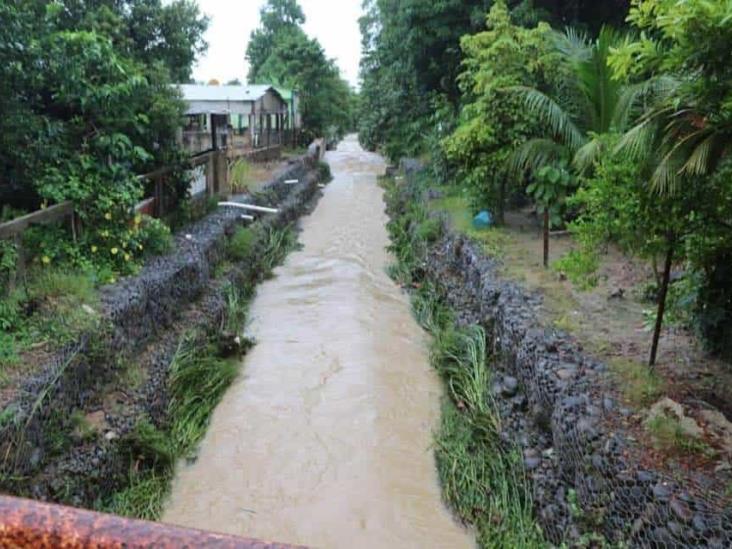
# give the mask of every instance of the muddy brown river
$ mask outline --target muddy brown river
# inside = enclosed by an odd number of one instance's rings
[[[314,213],[303,220],[302,250],[292,253],[273,279],[261,285],[251,309],[250,333],[259,342],[244,359],[241,374],[217,408],[195,464],[180,466],[163,521],[203,529],[324,548],[455,548],[475,546],[472,535],[457,524],[441,501],[432,448],[432,432],[439,418],[440,383],[428,363],[427,338],[411,316],[408,299],[386,275],[388,241],[382,193],[375,178],[385,170],[381,157],[362,151],[353,136],[326,156],[334,175]]]

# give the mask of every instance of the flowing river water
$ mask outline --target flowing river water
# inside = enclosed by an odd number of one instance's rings
[[[252,305],[249,332],[258,342],[245,359],[241,374],[217,408],[195,464],[180,466],[163,521],[197,528],[317,547],[384,547],[455,548],[475,546],[472,535],[456,523],[441,501],[432,448],[432,433],[439,418],[440,382],[429,366],[426,337],[412,317],[407,296],[386,276],[388,239],[382,192],[376,178],[385,170],[381,157],[363,151],[352,136],[326,155],[334,176],[313,214],[303,220],[302,249],[291,254],[273,279],[262,284]]]

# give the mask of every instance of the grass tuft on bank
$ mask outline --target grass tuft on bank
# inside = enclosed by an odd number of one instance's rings
[[[432,335],[431,362],[445,383],[447,394],[443,401],[440,427],[435,436],[435,454],[444,499],[460,520],[475,529],[478,545],[485,548],[503,548],[508,547],[539,548],[547,545],[533,516],[531,493],[518,449],[506,445],[500,440],[501,418],[491,391],[492,370],[485,332],[481,326],[458,326],[452,313],[445,305],[439,289],[424,278],[423,263],[429,244],[439,238],[442,228],[424,207],[424,200],[413,189],[385,178],[386,200],[391,219],[389,228],[392,244],[390,248],[397,260],[389,273],[402,285],[413,288],[412,301],[415,317],[422,327]]]

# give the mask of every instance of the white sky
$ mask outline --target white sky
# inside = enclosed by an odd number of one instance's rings
[[[251,31],[259,25],[259,10],[266,0],[196,0],[202,11],[211,18],[206,37],[209,47],[205,55],[201,57],[194,69],[193,76],[196,81],[208,81],[214,77],[222,83],[237,78],[245,83],[248,69],[245,65],[244,55]],[[360,35],[358,20],[361,14],[361,0],[299,0],[306,17],[305,30],[309,35],[318,39],[325,50],[327,57],[335,59],[344,78],[356,87],[358,79],[358,66],[361,54]]]

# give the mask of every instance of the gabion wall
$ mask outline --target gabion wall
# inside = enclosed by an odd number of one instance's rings
[[[428,278],[438,285],[463,322],[477,322],[486,327],[491,338],[500,373],[493,388],[503,416],[504,439],[521,447],[526,468],[532,481],[537,517],[549,540],[556,544],[591,539],[587,532],[598,532],[608,541],[638,547],[669,548],[693,547],[732,548],[732,506],[713,478],[649,469],[639,465],[638,448],[632,445],[625,433],[613,427],[619,416],[630,414],[607,391],[606,366],[589,358],[568,335],[542,327],[536,319],[538,298],[499,277],[496,262],[482,253],[480,246],[447,230],[448,234],[429,253],[424,264]]]
[[[165,422],[167,369],[183,333],[194,328],[204,330],[219,325],[225,310],[224,288],[229,280],[214,280],[213,269],[224,258],[226,238],[241,222],[241,210],[224,207],[176,234],[172,253],[149,260],[139,274],[102,289],[102,331],[93,335],[82,335],[76,343],[62,350],[39,372],[27,379],[13,402],[0,412],[0,456],[0,491],[14,494],[90,507],[104,494],[112,490],[127,473],[129,456],[119,456],[118,441],[133,428],[140,417],[151,417],[157,423]],[[316,159],[308,157],[292,163],[252,200],[257,203],[278,208],[279,214],[264,217],[259,223],[265,226],[283,227],[308,211],[319,194]],[[104,408],[108,435],[92,443],[78,443],[64,450],[57,447],[55,438],[61,418],[67,418],[75,411],[93,411]],[[145,376],[144,384],[132,390],[120,387],[119,374],[133,362]],[[254,280],[258,273],[260,258],[253,257],[235,268],[232,281]],[[299,179],[299,185],[286,185],[284,180]]]

